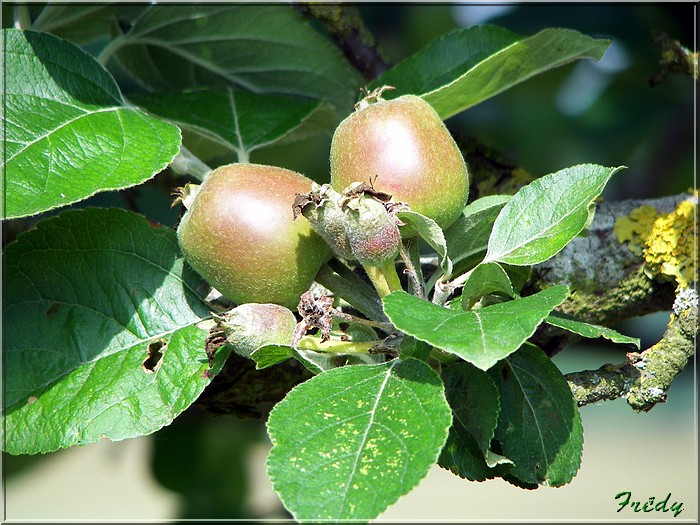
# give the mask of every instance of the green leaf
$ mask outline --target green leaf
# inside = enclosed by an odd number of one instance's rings
[[[540,178],[521,188],[504,207],[495,221],[489,241],[487,253],[484,262],[498,261],[514,265],[532,265],[540,263],[552,257],[578,235],[588,223],[594,201],[601,193],[610,178],[623,167],[609,168],[596,165],[586,164],[567,168]]]
[[[534,332],[537,327],[555,307],[562,303],[568,297],[568,288],[564,285],[558,285],[544,290],[533,295],[467,312],[445,308],[419,299],[401,291],[395,292],[384,298],[384,307],[386,314],[398,329],[416,338],[448,352],[455,354],[483,370],[487,370],[500,360],[517,350]]]
[[[107,71],[78,47],[47,34],[9,29],[3,31],[5,46],[4,67],[13,72],[5,78],[5,108],[3,124],[6,153],[0,165],[5,171],[2,190],[6,200],[5,219],[35,214],[81,200],[100,191],[119,189],[142,183],[166,167],[178,152],[180,144],[180,133],[178,127],[150,117],[138,110],[126,107],[116,84]]]
[[[427,361],[429,358],[432,351],[432,347],[426,343],[409,336],[404,335],[400,345],[400,354],[399,356],[401,359],[412,358],[418,359],[422,361]]]
[[[497,263],[486,263],[480,264],[471,271],[464,285],[462,295],[462,306],[464,310],[470,310],[483,296],[493,293],[502,293],[514,298],[516,294],[514,290],[509,277],[505,270]]]
[[[396,86],[398,91],[390,93],[389,97],[410,93],[419,95],[431,105],[444,120],[536,75],[579,59],[588,58],[599,60],[609,45],[609,40],[595,39],[569,29],[552,28],[546,29],[530,37],[523,37],[494,26],[478,26],[447,34],[434,42],[383,75],[375,84]]]
[[[6,436],[4,450],[12,454],[32,454],[49,452],[75,445],[94,443],[104,438],[116,441],[150,434],[167,425],[193,403],[220,370],[228,354],[220,351],[215,358],[214,367],[210,370],[204,349],[207,333],[191,325],[145,344],[138,344],[85,364],[65,375],[60,381],[34,391],[32,395],[9,408],[4,417]],[[149,348],[157,349],[162,354],[149,363]]]
[[[152,5],[134,22],[130,30],[114,45],[118,46],[117,57],[126,70],[145,86],[154,91],[170,91],[199,86],[234,85],[256,93],[273,93],[298,96],[330,101],[343,115],[351,110],[361,81],[359,73],[352,68],[333,44],[309,25],[292,7],[281,5],[194,5]]]
[[[445,236],[449,256],[455,264],[461,261],[478,255],[486,251],[490,234],[494,223],[501,210],[512,196],[506,195],[495,195],[480,198],[466,206],[462,214],[452,226],[445,231]]]
[[[440,268],[444,274],[448,279],[452,271],[452,262],[447,254],[447,248],[444,234],[442,230],[435,221],[419,213],[408,210],[404,210],[396,212],[396,217],[412,229],[434,249],[438,255]]]
[[[82,45],[97,41],[108,36],[112,25],[116,20],[127,24],[135,19],[146,6],[137,4],[125,5],[102,5],[74,4],[47,4],[33,23],[31,29],[40,32],[46,32]]]
[[[314,130],[303,131],[304,126],[310,122],[317,131],[321,130],[320,122],[324,122],[330,130],[333,117],[332,108],[322,102],[285,96],[256,94],[230,88],[219,88],[175,93],[139,94],[131,96],[130,100],[150,112],[207,137],[237,152],[240,158],[247,158],[253,150],[272,144],[288,137],[301,137]]]
[[[488,453],[490,460],[494,455],[489,449],[497,423],[500,408],[498,391],[492,379],[484,372],[467,363],[461,362],[444,368],[442,378],[445,385],[446,395],[453,412],[453,424],[446,444],[439,459],[440,466],[463,478],[475,481],[483,481],[494,477],[494,473],[485,460]]]
[[[641,348],[641,343],[640,339],[626,336],[612,329],[602,326],[588,323],[567,315],[558,312],[554,312],[545,319],[546,323],[563,329],[587,338],[596,338],[603,337],[615,343],[624,344],[630,344],[636,346],[637,350]]]
[[[294,352],[291,346],[271,344],[263,346],[253,351],[250,357],[255,361],[257,370],[263,369],[280,363],[294,356]]]
[[[567,382],[559,370],[540,349],[531,345],[527,345],[507,358],[490,372],[501,393],[501,410],[495,436],[500,443],[504,454],[515,463],[510,473],[526,484],[540,484],[558,487],[571,481],[579,469],[583,443],[583,431],[579,412]]]
[[[323,373],[297,386],[272,410],[268,422],[268,430],[273,446],[267,462],[269,476],[284,505],[297,520],[371,520],[420,482],[435,462],[445,442],[451,421],[450,409],[445,399],[443,385],[436,373],[426,364],[413,358],[370,366],[347,366]]]
[[[204,348],[192,331],[183,332],[182,337],[193,340],[191,349],[185,341],[173,346],[174,333],[210,316],[209,308],[200,297],[208,289],[203,280],[189,268],[179,254],[175,232],[171,229],[150,223],[142,216],[122,210],[85,209],[67,211],[57,217],[41,222],[36,229],[25,233],[6,247],[4,255],[3,324],[13,329],[4,331],[4,406],[9,427],[30,421],[37,407],[44,407],[45,418],[36,420],[33,428],[36,438],[22,445],[8,430],[8,450],[27,450],[42,452],[99,439],[99,429],[113,440],[154,431],[174,417],[176,408],[193,401],[202,384],[196,375],[206,361]],[[144,421],[142,412],[135,410],[130,417],[120,416],[118,434],[110,431],[114,421],[99,419],[106,427],[93,427],[88,413],[75,407],[93,405],[107,407],[131,395],[130,381],[143,372],[140,364],[147,358],[149,345],[161,339],[169,343],[164,363],[180,366],[196,352],[198,357],[182,369],[166,367],[155,385],[164,400],[162,418],[156,418],[154,412]],[[47,399],[57,407],[70,406],[74,409],[57,411],[56,419],[48,418]],[[159,376],[152,373],[140,383],[144,388]],[[186,346],[188,354],[181,353],[177,348]]]
[[[521,39],[523,37],[498,26],[484,25],[450,32],[438,38],[413,55],[387,71],[370,85],[374,88],[385,85],[395,86],[396,90],[382,94],[386,99],[408,94],[423,95],[448,85],[453,82],[466,72],[477,66],[488,58]]]

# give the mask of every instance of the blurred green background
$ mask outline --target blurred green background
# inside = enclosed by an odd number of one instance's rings
[[[694,185],[695,84],[688,77],[672,76],[652,89],[647,81],[658,69],[659,52],[652,43],[651,30],[663,31],[692,50],[694,42],[695,3],[678,4],[482,5],[361,4],[359,9],[389,61],[395,64],[448,30],[489,22],[529,36],[546,27],[569,27],[597,37],[612,38],[613,44],[600,62],[582,61],[538,76],[453,118],[450,123],[501,152],[537,177],[582,162],[629,167],[612,181],[604,196],[609,200],[663,196],[684,191]],[[194,408],[153,436],[120,443],[101,443],[38,457],[3,457],[6,519],[48,520],[94,519],[277,518],[286,516],[265,478],[264,465],[267,445],[263,423],[212,416]],[[669,392],[669,401],[646,414],[634,414],[622,400],[582,408],[585,437],[582,471],[568,487],[530,492],[517,489],[500,480],[470,484],[436,468],[419,488],[389,509],[382,519],[407,520],[592,519],[667,519],[669,515],[637,514],[627,509],[617,514],[616,493],[629,490],[642,503],[652,496],[685,502],[678,519],[697,519],[697,392],[694,366],[679,376]],[[173,226],[179,210],[170,208],[170,178],[162,173],[153,182],[125,192],[100,194],[76,206],[119,206],[137,209],[157,221]],[[327,180],[330,133],[293,144],[254,152],[251,161],[294,168],[319,181]],[[625,349],[589,341],[569,348],[554,359],[564,373],[624,360]],[[660,313],[626,322],[619,330],[641,338],[647,347],[662,335],[669,313]],[[4,230],[5,243],[38,219],[26,219]],[[206,159],[223,163],[233,159]]]

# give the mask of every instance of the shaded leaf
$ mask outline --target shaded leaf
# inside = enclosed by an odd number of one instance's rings
[[[52,33],[54,35],[82,45],[97,41],[110,35],[110,27],[116,22],[129,23],[135,19],[146,6],[137,4],[125,5],[74,4],[47,4],[33,23],[31,29],[35,31]]]
[[[514,265],[532,265],[540,263],[552,257],[578,235],[589,222],[595,200],[601,193],[610,178],[623,167],[611,168],[589,164],[585,164],[564,169],[537,179],[520,189],[499,213],[492,230],[484,262],[498,261]]]
[[[483,370],[487,370],[497,362],[518,349],[534,332],[537,327],[555,307],[562,303],[568,297],[568,288],[564,285],[549,288],[530,296],[466,312],[442,307],[412,296],[402,291],[394,292],[384,298],[384,307],[386,314],[398,329],[416,338],[448,352],[455,354]]]
[[[567,315],[556,312],[554,312],[545,319],[546,323],[563,329],[587,338],[594,338],[603,337],[615,343],[635,345],[637,349],[641,349],[641,343],[640,339],[626,336],[612,329],[603,326],[592,324],[579,320]]]
[[[3,136],[6,152],[0,165],[6,172],[3,182],[6,219],[35,214],[81,200],[100,191],[119,189],[142,183],[167,166],[177,154],[180,144],[180,133],[177,127],[149,116],[133,108],[126,107],[116,84],[108,72],[86,53],[74,45],[47,34],[9,29],[3,31],[5,46],[5,68],[14,72],[5,78],[5,111],[3,115]]]
[[[404,335],[400,346],[400,359],[413,358],[423,361],[427,361],[432,351],[432,347],[428,344],[406,335]]]
[[[420,482],[435,462],[447,436],[451,420],[450,409],[445,399],[443,385],[436,373],[426,364],[412,358],[371,366],[347,366],[323,373],[297,386],[272,410],[268,422],[268,430],[273,446],[267,461],[268,473],[274,487],[286,507],[297,520],[371,520]]]
[[[497,455],[489,450],[497,423],[500,408],[499,401],[499,393],[492,379],[484,372],[467,363],[461,362],[444,368],[442,378],[445,385],[446,395],[453,412],[453,422],[448,439],[439,459],[440,466],[463,478],[475,481],[481,481],[495,477],[490,467],[498,463],[493,461]],[[492,465],[487,464],[486,459],[487,455]]]
[[[261,95],[230,88],[218,88],[176,93],[143,94],[131,95],[130,100],[150,112],[216,141],[237,152],[240,158],[246,158],[254,150],[294,136],[304,137],[316,130],[320,131],[324,123],[327,130],[331,128],[334,111],[326,104],[304,98],[270,95]],[[307,122],[312,128],[304,132]]]
[[[4,331],[4,405],[10,426],[26,420],[45,395],[58,405],[69,403],[90,405],[99,389],[99,398],[108,404],[121,400],[130,377],[144,373],[140,365],[147,359],[149,345],[163,338],[169,345],[172,366],[189,358],[173,348],[170,338],[176,332],[210,316],[209,308],[200,297],[208,288],[202,279],[189,268],[179,254],[175,232],[171,229],[150,223],[142,216],[119,209],[87,209],[67,211],[55,218],[41,222],[36,229],[25,233],[6,247],[4,255],[5,286],[3,292],[3,323],[13,329]],[[52,450],[94,438],[99,440],[98,429],[85,434],[89,421],[84,419],[85,413],[75,410],[61,415],[61,423],[37,420],[34,432],[43,440],[24,444],[35,452]],[[168,368],[166,383],[158,384],[159,394],[181,405],[174,384],[190,403],[200,382],[194,369],[201,372],[202,363],[196,360],[181,370]],[[146,432],[141,413],[134,412],[131,420],[121,417],[120,430],[112,439],[123,439],[131,425],[133,432]],[[203,344],[190,348],[186,339],[200,340],[189,330],[180,345],[207,364]],[[8,432],[7,442],[17,451],[15,438]],[[164,421],[153,416],[151,432]],[[162,408],[167,420],[168,410],[175,410],[166,404]],[[81,382],[95,386],[81,388]]]
[[[571,481],[579,469],[583,443],[583,432],[580,415],[569,387],[561,372],[540,349],[531,345],[526,345],[517,352],[507,358],[490,372],[501,393],[501,410],[495,436],[502,446],[503,452],[514,464],[510,473],[525,484],[539,484],[559,487]]]
[[[408,227],[412,229],[437,252],[440,267],[444,275],[448,278],[452,271],[452,262],[447,254],[447,248],[444,234],[442,230],[435,221],[419,213],[408,210],[396,212],[397,218],[404,222]]]
[[[330,41],[314,30],[290,5],[184,5],[152,5],[136,20],[120,42],[117,57],[126,70],[144,85],[154,91],[169,91],[204,85],[234,85],[256,93],[273,93],[298,96],[330,101],[343,114],[348,113],[356,97],[361,78]]]
[[[484,295],[495,293],[499,293],[507,295],[514,299],[516,295],[508,275],[504,269],[497,263],[486,263],[480,264],[471,271],[463,287],[462,296],[462,308],[469,311]]]
[[[483,25],[453,31],[441,36],[411,56],[390,69],[372,83],[372,87],[387,85],[393,86],[397,89],[382,95],[386,98],[392,98],[407,94],[423,95],[451,83],[461,75],[501,50],[522,38],[517,34],[500,27],[489,25]]]
[[[494,223],[503,206],[510,200],[511,196],[507,195],[494,195],[480,198],[466,206],[462,214],[452,226],[445,231],[445,237],[449,256],[455,264],[461,261],[485,252],[488,245],[488,240]]]

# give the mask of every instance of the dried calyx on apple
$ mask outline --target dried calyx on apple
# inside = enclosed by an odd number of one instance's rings
[[[398,253],[401,237],[398,227],[399,221],[388,210],[386,204],[390,196],[374,192],[368,184],[356,183],[351,185],[341,193],[334,190],[330,185],[314,186],[310,193],[297,195],[294,207],[295,215],[302,215],[307,218],[316,232],[323,237],[337,255],[348,260],[355,260],[366,266],[381,266],[395,258]]]

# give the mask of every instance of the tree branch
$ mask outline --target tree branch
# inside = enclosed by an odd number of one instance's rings
[[[556,284],[567,284],[574,293],[558,310],[592,323],[611,326],[623,320],[658,311],[672,310],[671,319],[661,340],[642,353],[628,353],[626,362],[615,365],[607,364],[598,369],[574,373],[566,375],[577,403],[581,405],[623,397],[636,411],[649,411],[656,403],[665,401],[667,391],[673,380],[687,365],[694,352],[694,343],[698,333],[697,320],[698,299],[694,277],[687,286],[661,281],[651,271],[641,251],[619,242],[614,226],[619,218],[629,216],[633,210],[655,210],[662,219],[679,209],[681,202],[690,201],[697,210],[696,198],[685,194],[658,199],[632,200],[600,204],[586,237],[577,238],[552,259],[533,268],[533,290],[540,289]],[[579,338],[575,335],[544,324],[532,339],[551,356]],[[666,225],[669,235],[684,235],[683,225],[671,223]],[[687,228],[697,244],[695,228],[692,223]],[[665,222],[657,220],[652,221],[655,227]],[[693,251],[693,244],[689,243],[685,249]]]
[[[671,309],[675,296],[675,284],[671,282],[661,282],[649,276],[645,271],[645,262],[642,256],[630,250],[629,246],[619,242],[614,231],[616,220],[643,206],[648,206],[663,214],[671,213],[682,201],[689,199],[688,193],[674,196],[655,199],[629,200],[598,204],[594,219],[585,236],[576,238],[553,258],[534,267],[530,287],[523,293],[528,294],[558,284],[566,284],[573,292],[570,298],[558,309],[562,312],[580,318],[588,322],[612,327],[621,321],[647,314]],[[567,332],[547,326],[536,332],[533,342],[544,348],[548,355],[553,356],[574,340]]]
[[[656,403],[665,401],[668,389],[675,378],[687,365],[694,353],[694,341],[697,337],[697,294],[694,300],[677,300],[674,304],[674,312],[661,340],[650,348],[641,353],[628,353],[626,362],[616,365],[607,364],[595,371],[586,371],[567,374],[566,378],[576,401],[579,406],[606,400],[625,398],[630,406],[637,411],[649,411]]]
[[[325,29],[334,39],[339,47],[352,65],[356,67],[368,81],[376,78],[388,69],[388,65],[382,55],[372,34],[365,25],[356,6],[345,4],[319,4],[310,2],[298,4],[297,8],[302,14],[316,18],[322,23]]]
[[[682,74],[690,76],[697,80],[698,78],[698,52],[694,53],[681,45],[678,40],[673,40],[665,33],[656,31],[652,33],[653,44],[660,50],[659,69],[649,80],[649,84],[653,87],[657,85],[668,76],[674,74]]]

